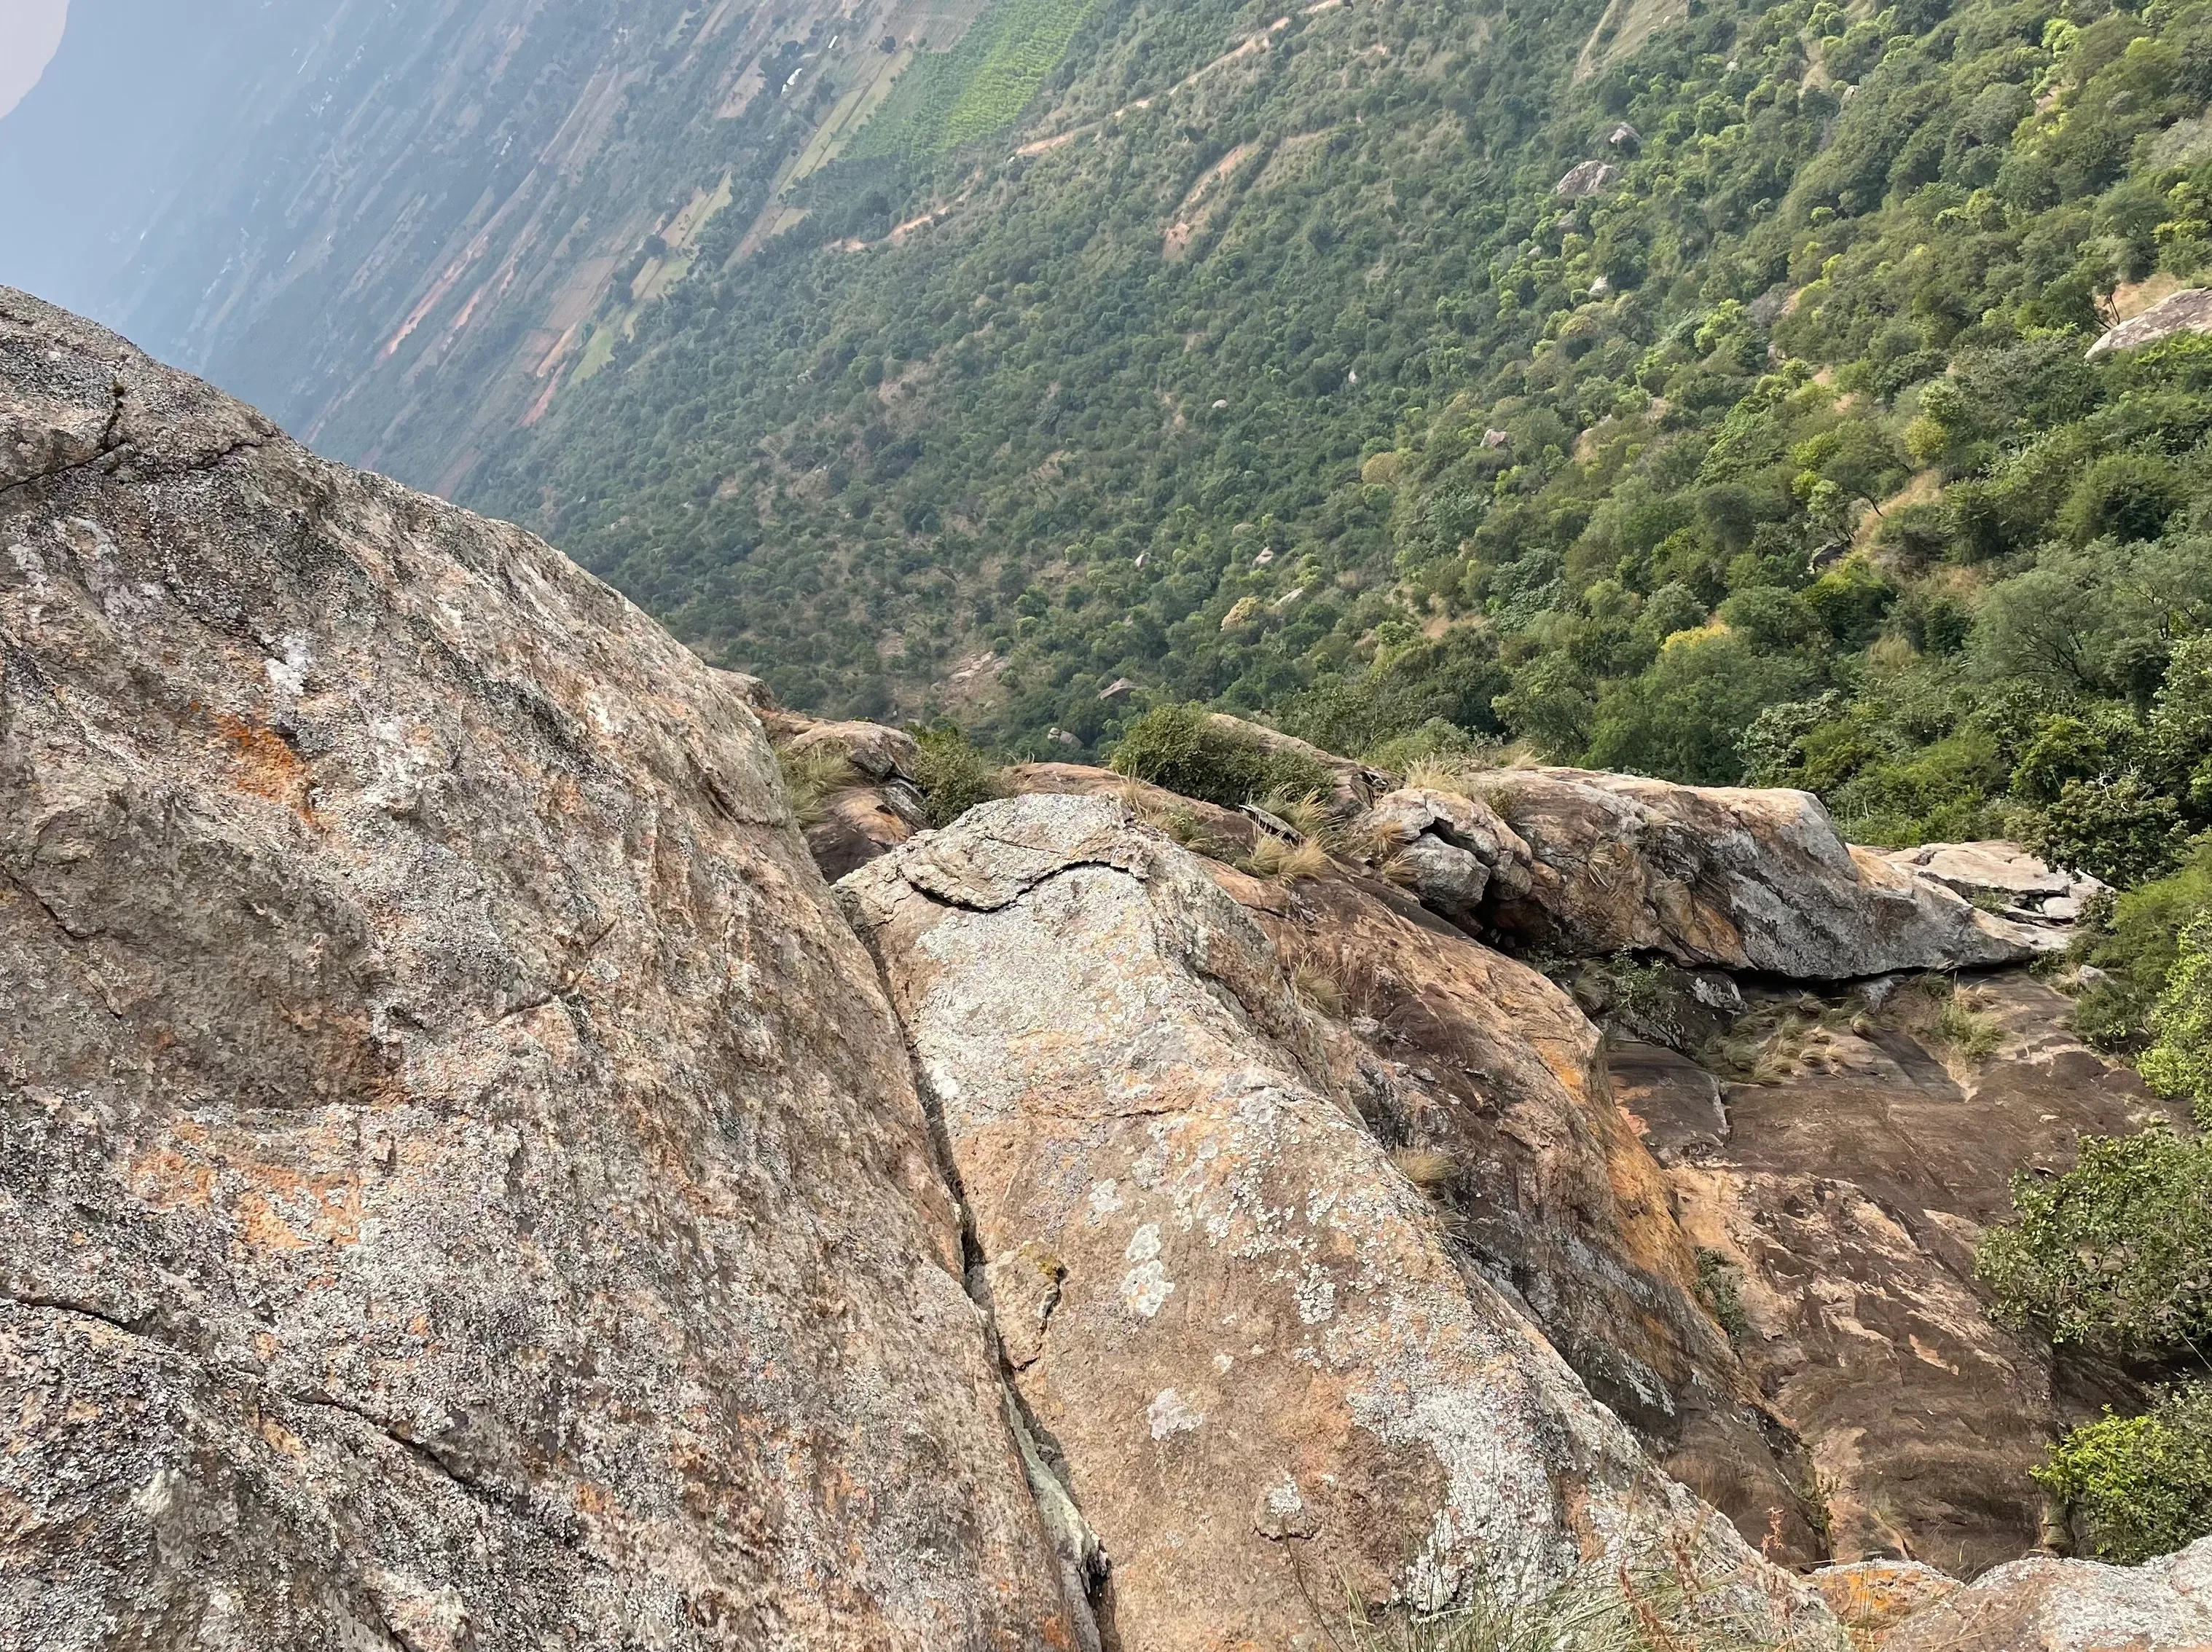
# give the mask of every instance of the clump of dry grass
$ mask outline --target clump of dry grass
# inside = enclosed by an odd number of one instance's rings
[[[820,823],[838,795],[862,787],[866,781],[844,753],[823,744],[800,750],[781,746],[775,751],[795,821],[802,829]]]
[[[1288,975],[1294,993],[1310,1007],[1332,1018],[1343,1018],[1347,1002],[1343,987],[1335,975],[1308,961],[1291,963]]]
[[[1330,805],[1317,791],[1280,788],[1257,801],[1256,806],[1308,838],[1326,839],[1335,826]]]
[[[1292,843],[1262,830],[1257,835],[1243,865],[1255,876],[1286,883],[1323,876],[1332,868],[1328,851],[1311,837]]]
[[[1154,790],[1133,782],[1118,789],[1116,795],[1139,823],[1158,830],[1180,845],[1210,858],[1222,858],[1222,847],[1194,810],[1180,803],[1172,801]]]
[[[1351,951],[1308,932],[1285,938],[1279,944],[1279,953],[1294,990],[1314,1009],[1340,1020],[1382,1015],[1385,995],[1370,967]]]
[[[1979,1062],[1995,1053],[2002,1042],[2002,1030],[1996,1020],[1982,1011],[1978,1002],[1969,994],[1954,993],[1941,1005],[1932,1029],[1935,1036],[1949,1046],[1957,1054],[1967,1060]]]
[[[1449,1187],[1456,1178],[1456,1168],[1450,1156],[1436,1151],[1410,1147],[1399,1147],[1389,1151],[1390,1160],[1410,1182],[1425,1193],[1433,1194]]]

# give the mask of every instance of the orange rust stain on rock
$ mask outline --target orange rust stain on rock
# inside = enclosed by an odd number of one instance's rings
[[[249,1193],[240,1200],[237,1212],[241,1233],[249,1244],[264,1249],[294,1250],[305,1248],[308,1242],[301,1237],[278,1215],[270,1201],[258,1193]]]
[[[309,781],[307,765],[279,733],[270,728],[222,713],[214,719],[217,737],[228,750],[238,789],[286,805],[311,824],[314,818],[307,800]]]
[[[140,1154],[129,1166],[126,1177],[134,1193],[157,1210],[229,1206],[246,1242],[258,1248],[290,1250],[317,1243],[343,1247],[358,1242],[362,1221],[362,1183],[350,1175],[306,1176],[280,1166],[248,1160],[224,1159],[219,1152],[208,1160],[190,1156],[163,1145]],[[199,1133],[179,1131],[188,1139]]]
[[[295,1459],[304,1459],[307,1455],[307,1447],[303,1440],[275,1419],[265,1416],[257,1416],[254,1419],[255,1429],[271,1447],[283,1455]]]
[[[212,1166],[190,1159],[170,1148],[157,1147],[138,1156],[129,1165],[128,1180],[135,1194],[159,1209],[210,1206],[214,1197],[216,1175]]]

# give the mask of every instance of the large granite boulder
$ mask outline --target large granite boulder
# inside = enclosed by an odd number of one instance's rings
[[[1479,1579],[1540,1579],[1676,1542],[1727,1583],[1728,1612],[1764,1622],[1790,1613],[1818,1644],[1826,1615],[1650,1461],[1504,1294],[1454,1257],[1437,1217],[1363,1119],[1361,1091],[1388,1082],[1298,997],[1268,936],[1188,852],[1136,822],[1116,799],[1059,795],[1003,799],[869,864],[839,886],[904,1022],[973,1220],[980,1281],[1018,1356],[1018,1390],[1037,1439],[1111,1560],[1110,1625],[1128,1652],[1333,1645],[1330,1618],[1347,1587],[1371,1601],[1443,1600]]]
[[[2090,360],[2112,352],[2143,348],[2183,334],[2212,332],[2212,289],[2192,288],[2172,293],[2145,311],[2105,331],[2091,343],[2086,353]]]
[[[2033,951],[2027,937],[1948,889],[1891,864],[1875,852],[1844,844],[1819,800],[1800,791],[1689,787],[1624,775],[1559,768],[1490,770],[1474,787],[1530,850],[1536,865],[1528,893],[1488,902],[1485,916],[1501,931],[1527,944],[1587,957],[1626,951],[1662,953],[1682,963],[1771,973],[1803,981],[1846,979],[1899,970],[1984,967],[2023,960]]]
[[[1495,1284],[1670,1473],[1695,1488],[1778,1561],[1810,1564],[1826,1555],[1801,1490],[1811,1476],[1698,1294],[1698,1254],[1674,1218],[1667,1181],[1617,1102],[1603,1039],[1571,997],[1532,968],[1474,942],[1385,884],[1343,874],[1282,885],[1209,865],[1213,879],[1260,921],[1300,991],[1351,1035],[1328,1042],[1334,1078],[1397,1163],[1437,1203],[1449,1247]]]
[[[767,742],[742,699],[628,603],[530,536],[314,458],[239,404],[46,305],[0,289],[0,1643],[21,1647],[830,1649],[1069,1648],[1083,1631],[1026,1479],[899,1030],[787,817]]]

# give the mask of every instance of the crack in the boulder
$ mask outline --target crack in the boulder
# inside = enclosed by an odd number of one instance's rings
[[[74,1298],[45,1293],[16,1291],[0,1287],[0,1298],[22,1308],[65,1313],[99,1322],[133,1337],[168,1345],[165,1339],[155,1335],[144,1327],[151,1321],[152,1315],[137,1320],[126,1320]]]
[[[0,496],[92,468],[110,459],[136,452],[130,441],[123,440],[109,445],[109,434],[121,417],[121,398],[118,392],[116,408],[101,438],[103,446],[89,458],[45,470],[0,486]],[[137,480],[150,481],[167,479],[212,469],[240,452],[265,446],[268,438],[257,434],[232,440],[216,452],[149,471]]]
[[[1023,881],[1002,899],[988,903],[963,898],[946,889],[917,882],[910,869],[902,867],[903,882],[938,905],[951,909],[986,914],[1007,909],[1039,887],[1066,873],[1085,868],[1098,868],[1119,872],[1142,884],[1143,874],[1121,862],[1096,855],[1063,859]],[[994,837],[989,841],[1018,849],[1033,849],[1033,846]]]
[[[997,1330],[995,1309],[984,1275],[988,1261],[946,1127],[943,1102],[930,1084],[924,1062],[906,1021],[893,1006],[889,1010],[906,1053],[934,1167],[954,1207],[961,1247],[963,1288],[982,1317],[988,1357],[996,1364],[1009,1432],[1023,1466],[1034,1505],[1063,1569],[1063,1593],[1085,1652],[1119,1642],[1101,1634],[1111,1631],[1110,1597],[1107,1589],[1109,1560],[1067,1486],[1037,1449],[1030,1413],[1018,1390]],[[896,1005],[888,965],[872,934],[855,923],[854,932],[877,975],[888,1006]],[[941,902],[953,909],[986,912],[1003,909]],[[1021,890],[1023,894],[1057,872],[1044,874]],[[1048,1503],[1062,1505],[1057,1520]]]
[[[23,878],[14,872],[0,868],[0,877],[36,904],[58,932],[70,940],[81,942],[94,938],[100,932],[95,930],[81,932],[71,927],[46,898]]]
[[[355,1418],[399,1447],[439,1477],[473,1499],[485,1503],[507,1514],[520,1516],[549,1527],[556,1523],[544,1519],[526,1497],[461,1473],[434,1448],[401,1431],[398,1426],[365,1407],[323,1393],[311,1392],[287,1392],[283,1397],[302,1406],[334,1410]]]

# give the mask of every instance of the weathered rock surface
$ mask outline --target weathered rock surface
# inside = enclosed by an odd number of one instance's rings
[[[2000,1566],[1906,1619],[1881,1644],[1884,1652],[2198,1652],[2212,1643],[2212,1539],[2206,1539],[2176,1554],[2129,1568],[2035,1556]]]
[[[1352,1036],[1330,1044],[1334,1083],[1353,1096],[1374,1133],[1443,1207],[1449,1245],[1515,1300],[1596,1395],[1627,1420],[1661,1461],[1780,1559],[1805,1564],[1826,1557],[1799,1490],[1810,1475],[1696,1292],[1696,1254],[1673,1218],[1656,1165],[1615,1104],[1597,1031],[1572,1000],[1539,973],[1475,942],[1412,898],[1416,892],[1341,860],[1326,875],[1287,884],[1242,874],[1224,860],[1249,852],[1256,829],[1248,817],[1084,766],[1029,763],[1006,771],[1012,791],[1095,796],[1125,801],[1212,854],[1202,869],[1261,923],[1304,991],[1320,994]],[[1741,1011],[1734,983],[1718,975],[1685,981]],[[1715,1134],[1723,1129],[1716,1082],[1703,1073]],[[1444,793],[1447,817],[1459,817],[1466,800]]]
[[[1969,900],[2002,900],[2003,917],[2021,925],[2069,926],[2080,918],[2085,902],[2107,887],[2098,879],[2052,868],[2016,844],[2001,841],[1932,844],[1882,853],[1883,858],[1902,869],[1948,887]]]
[[[2212,289],[2193,288],[2175,293],[2134,317],[2105,331],[2087,348],[2087,355],[2092,359],[2112,351],[2144,347],[2184,333],[2212,331]]]
[[[1564,1567],[1584,1554],[1693,1532],[1711,1564],[1800,1596],[1649,1462],[1505,1296],[1454,1258],[1431,1205],[1399,1174],[1363,1115],[1393,1080],[1292,993],[1276,947],[1196,860],[1107,798],[1059,795],[1001,799],[869,864],[839,887],[904,1020],[973,1217],[981,1285],[1019,1330],[1018,1389],[1038,1435],[1113,1562],[1105,1627],[1131,1650],[1326,1645],[1323,1607],[1348,1582],[1372,1600],[1446,1592],[1480,1566]],[[1569,1068],[1592,1052],[1587,1023],[1549,988]],[[1500,1060],[1549,1064],[1542,1040],[1499,1040]],[[1059,1265],[1044,1292],[1040,1256]]]
[[[1484,798],[1529,848],[1536,865],[1529,894],[1489,902],[1488,920],[1522,941],[1588,957],[1627,951],[1662,953],[1684,964],[1767,972],[1805,981],[1846,979],[1897,970],[1982,967],[2023,960],[2033,950],[2025,937],[1946,888],[1895,867],[1874,851],[1845,845],[1818,799],[1796,791],[1693,787],[1623,775],[1555,768],[1491,770],[1476,782]]]
[[[1937,1569],[1920,1562],[1877,1559],[1847,1563],[1818,1569],[1810,1580],[1857,1644],[1870,1652],[1879,1652],[1901,1624],[1959,1590],[1960,1582]]]
[[[781,708],[761,680],[742,673],[719,671],[714,675],[746,701],[779,750],[796,759],[826,758],[843,766],[845,780],[830,787],[802,825],[809,849],[825,878],[834,880],[908,838],[926,823],[925,803],[915,780],[920,751],[914,738],[904,731],[867,721],[819,720]]]
[[[1332,1045],[1333,1076],[1396,1160],[1441,1206],[1449,1248],[1478,1268],[1535,1323],[1594,1394],[1631,1424],[1665,1467],[1727,1514],[1775,1559],[1808,1563],[1825,1556],[1796,1490],[1810,1472],[1784,1442],[1719,1327],[1696,1297],[1696,1254],[1673,1218],[1664,1179],[1613,1101],[1598,1032],[1566,994],[1535,970],[1468,940],[1384,884],[1346,876],[1302,881],[1289,889],[1214,869],[1215,881],[1255,916],[1306,991],[1329,998],[1352,1039]]]
[[[1555,185],[1555,194],[1562,198],[1576,199],[1600,193],[1618,174],[1618,168],[1607,161],[1591,160],[1578,163],[1561,177]]]
[[[245,408],[22,295],[0,291],[0,1646],[316,1648],[1068,1648],[1078,1634],[1015,1448],[902,1044],[870,968],[787,822],[767,744],[740,697],[628,604],[529,536],[313,458]]]
[[[1527,898],[1533,882],[1533,861],[1528,847],[1488,805],[1478,800],[1432,788],[1417,787],[1393,791],[1378,799],[1364,817],[1366,829],[1378,844],[1389,844],[1402,869],[1406,883],[1425,906],[1455,922],[1476,925],[1486,899],[1506,902]]]
[[[1973,1278],[1972,1248],[1983,1227],[2009,1214],[2008,1184],[2016,1171],[2068,1168],[2079,1135],[2124,1133],[2180,1111],[2149,1096],[2132,1072],[2086,1048],[2067,1031],[2067,1001],[2020,972],[1961,989],[2000,1040],[1986,1058],[1964,1057],[1936,1034],[1936,1002],[1906,985],[1869,1011],[1861,995],[1791,1012],[1761,1058],[1775,1067],[1770,1082],[1724,1086],[1725,1138],[1673,1162],[1667,1174],[1679,1218],[1693,1242],[1724,1260],[1744,1317],[1739,1351],[1775,1411],[1804,1441],[1818,1469],[1836,1558],[1915,1558],[1966,1574],[2015,1557],[2056,1534],[2042,1495],[2027,1476],[2051,1438],[2115,1394],[2077,1394],[2045,1345],[1998,1324]],[[1640,1118],[1684,1116],[1708,1105],[1703,1088],[1673,1114],[1647,1096],[1630,1102]]]

